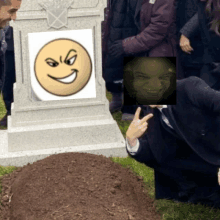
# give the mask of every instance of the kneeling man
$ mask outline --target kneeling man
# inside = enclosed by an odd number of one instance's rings
[[[144,111],[145,117],[139,120],[141,108],[139,107],[136,112],[135,117],[128,129],[126,134],[127,142],[127,151],[132,158],[153,168],[155,172],[155,181],[156,199],[172,199],[183,202],[199,203],[213,206],[220,207],[220,188],[218,181],[217,173],[220,166],[220,92],[212,89],[201,79],[193,76],[182,80],[177,80],[176,92],[177,94],[177,105],[150,105],[145,107]]]

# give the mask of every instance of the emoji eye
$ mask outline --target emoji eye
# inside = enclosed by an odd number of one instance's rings
[[[54,67],[58,66],[58,63],[54,62],[49,62],[49,61],[46,63],[52,67]]]
[[[76,55],[74,56],[68,60],[65,61],[65,63],[69,65],[73,65],[74,62],[76,58]]]

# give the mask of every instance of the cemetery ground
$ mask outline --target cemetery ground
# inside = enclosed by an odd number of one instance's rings
[[[1,192],[0,217],[1,220],[35,220],[39,219],[44,220],[54,219],[61,220],[65,219],[94,220],[139,220],[164,219],[169,220],[174,219],[201,220],[208,220],[220,219],[220,210],[200,205],[187,204],[166,200],[154,200],[155,193],[154,182],[154,170],[140,163],[129,157],[125,158],[108,158],[96,155],[79,153],[67,153],[60,155],[53,155],[42,160],[25,166],[21,168],[15,167],[6,167],[0,166],[0,194]],[[114,119],[116,120],[124,137],[130,122],[121,121],[121,111],[113,114]],[[6,112],[1,97],[0,102],[0,118],[2,118]],[[111,101],[111,95],[107,92],[107,98]]]

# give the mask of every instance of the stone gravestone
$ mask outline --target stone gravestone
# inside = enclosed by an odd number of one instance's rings
[[[104,18],[104,10],[107,0],[23,0],[21,8],[18,12],[16,21],[12,23],[14,34],[16,77],[16,82],[14,86],[14,101],[12,105],[11,114],[8,118],[8,131],[1,131],[1,146],[0,164],[4,166],[21,166],[44,158],[53,154],[68,152],[84,152],[108,156],[115,156],[126,157],[125,141],[116,122],[112,117],[109,111],[109,103],[106,97],[105,83],[102,77],[101,42],[101,22]]]

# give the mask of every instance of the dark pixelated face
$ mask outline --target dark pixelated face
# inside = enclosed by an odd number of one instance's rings
[[[164,98],[164,94],[170,89],[171,85],[171,80],[175,75],[175,67],[170,61],[165,58],[149,58],[145,57],[143,58],[137,58],[131,62],[131,66],[133,74],[134,79],[133,80],[133,88],[136,99],[138,103],[143,104],[155,104],[159,102]]]

